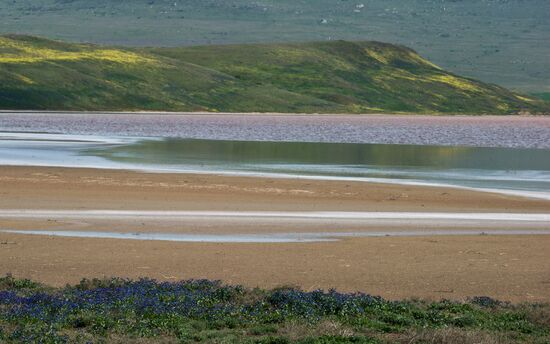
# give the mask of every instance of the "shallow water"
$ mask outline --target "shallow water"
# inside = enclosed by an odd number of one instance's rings
[[[30,165],[129,169],[162,172],[184,172],[323,179],[350,180],[397,183],[415,185],[440,185],[480,189],[550,199],[550,150],[537,149],[487,148],[407,145],[276,142],[202,140],[176,139],[149,139],[89,136],[40,134],[0,134],[0,165]]]
[[[395,231],[389,232],[379,231],[375,232],[321,233],[281,233],[259,234],[240,234],[218,235],[159,233],[134,233],[112,232],[77,231],[16,230],[0,230],[0,232],[16,234],[83,238],[114,239],[157,241],[188,242],[213,243],[300,243],[329,242],[338,241],[344,238],[389,237],[449,236],[480,235],[550,235],[550,230],[492,230],[488,229],[483,231],[475,230],[435,230],[413,231]]]
[[[167,115],[21,114],[0,114],[0,165],[30,165],[129,169],[162,172],[186,172],[325,179],[353,180],[421,185],[442,185],[550,199],[550,118],[488,117],[334,116],[309,116]]]
[[[519,190],[535,192],[550,191],[550,150],[534,149],[488,148],[405,145],[329,143],[266,142],[166,139],[161,141],[141,141],[133,144],[88,151],[89,154],[103,157],[113,163],[124,163],[172,170],[219,171],[282,174],[313,176],[360,178],[367,180],[381,179],[406,182],[431,183],[477,188]]]

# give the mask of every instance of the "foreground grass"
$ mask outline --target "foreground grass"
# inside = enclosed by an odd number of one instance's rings
[[[306,292],[293,288],[281,288],[273,290],[248,289],[240,286],[225,286],[218,282],[205,280],[162,283],[146,279],[134,281],[120,279],[102,280],[83,280],[79,285],[62,288],[51,288],[26,280],[18,280],[8,276],[0,279],[0,342],[13,343],[151,343],[178,343],[196,342],[219,343],[517,343],[548,343],[550,339],[550,305],[512,305],[484,297],[475,298],[465,303],[446,301],[435,302],[413,301],[390,301],[363,294],[342,294],[334,291],[324,292],[320,291]]]
[[[501,87],[458,76],[441,69],[406,47],[376,42],[348,42],[342,41],[283,44],[263,44],[166,48],[124,48],[66,43],[28,36],[7,35],[0,37],[0,109],[69,110],[134,110],[251,112],[354,113],[386,112],[391,113],[504,114],[512,114],[526,111],[530,113],[550,113],[550,104],[540,99],[518,94]]]

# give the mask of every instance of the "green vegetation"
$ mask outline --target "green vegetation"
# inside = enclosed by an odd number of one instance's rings
[[[28,36],[0,36],[0,109],[72,110],[134,110],[260,112],[358,113],[381,112],[426,113],[509,114],[524,111],[535,113],[548,111],[549,105],[540,100],[517,94],[500,87],[457,76],[441,69],[407,48],[378,42],[348,42],[342,41],[295,44],[204,46],[181,48],[139,48],[130,49],[66,43]]]
[[[272,290],[250,289],[239,286],[225,286],[218,282],[205,280],[162,283],[145,279],[134,281],[120,279],[102,280],[83,280],[79,285],[53,289],[28,280],[19,280],[7,276],[0,279],[0,343],[189,343],[194,342],[217,343],[357,343],[373,344],[394,343],[464,343],[547,343],[550,339],[550,306],[546,304],[514,305],[503,303],[487,297],[476,297],[467,302],[392,301],[363,294],[343,294],[333,291],[325,292],[321,291],[305,292],[291,287]]]
[[[548,102],[550,102],[550,92],[546,92],[548,93],[534,93],[533,96],[536,97],[537,97]]]
[[[0,0],[0,33],[20,33],[38,35],[76,42],[138,46],[173,46],[218,44],[292,42],[339,40],[387,42],[409,46],[438,65],[455,73],[524,92],[548,92],[550,88],[550,45],[548,40],[550,29],[550,0],[356,0],[314,0],[307,1],[285,0],[145,0],[122,1],[102,0]]]

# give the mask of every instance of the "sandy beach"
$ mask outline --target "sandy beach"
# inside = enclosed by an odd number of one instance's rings
[[[121,276],[134,278],[145,276],[163,280],[198,278],[220,279],[225,282],[250,286],[271,287],[292,284],[306,289],[331,288],[346,291],[361,291],[394,299],[408,297],[463,299],[467,297],[485,295],[512,301],[550,301],[550,256],[547,252],[550,236],[544,235],[469,236],[348,238],[333,242],[301,243],[192,243],[56,237],[0,233],[0,273],[12,273],[18,277],[32,278],[53,285],[78,282],[83,277]],[[546,201],[456,189],[352,182],[181,174],[161,174],[126,171],[2,166],[0,170],[0,210],[64,210],[261,211],[431,212],[518,213],[550,213],[550,202]],[[337,226],[328,222],[321,226],[302,223],[284,227],[276,225],[232,222],[218,224],[169,221],[156,226],[151,222],[143,231],[203,233],[251,233],[255,231],[327,231]],[[68,230],[87,228],[97,230],[138,231],[140,223],[133,221],[119,222],[103,219],[95,222],[41,218],[4,218],[0,217],[0,229],[45,229]],[[353,224],[336,230],[371,230],[372,225]]]

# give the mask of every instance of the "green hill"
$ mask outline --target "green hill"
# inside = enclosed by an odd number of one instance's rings
[[[379,112],[502,114],[516,113],[523,110],[531,112],[548,112],[549,105],[540,100],[517,94],[500,87],[457,76],[440,69],[408,48],[376,42],[355,42],[335,41],[323,43],[207,46],[178,48],[120,48],[81,44],[70,44],[31,36],[0,36],[0,109],[94,110],[159,110],[172,111],[285,112],[356,113]]]
[[[0,34],[15,33],[44,36],[67,41],[129,46],[181,46],[341,40],[354,41],[379,41],[409,46],[431,61],[451,72],[526,93],[550,92],[550,19],[550,0],[300,0],[140,0],[124,1],[102,0],[0,0]]]

